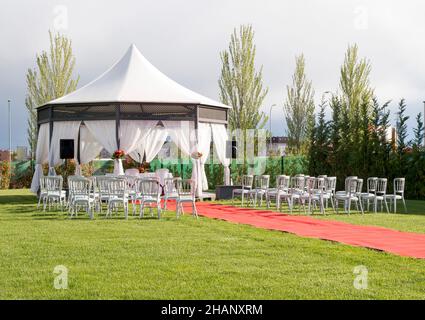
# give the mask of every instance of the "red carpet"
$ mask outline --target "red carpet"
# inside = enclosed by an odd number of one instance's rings
[[[399,231],[380,227],[355,225],[342,222],[321,220],[305,216],[292,216],[270,211],[249,209],[225,205],[214,204],[206,202],[197,202],[198,214],[206,217],[255,226],[255,227],[292,233],[300,236],[334,241],[350,245],[370,248],[384,251],[403,256],[425,259],[425,234],[421,234]],[[184,212],[191,212],[189,208]]]

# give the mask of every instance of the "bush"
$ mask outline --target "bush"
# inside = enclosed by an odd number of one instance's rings
[[[1,189],[8,189],[10,185],[10,162],[6,161],[0,161],[0,176],[1,182],[0,180],[1,186],[0,184]]]

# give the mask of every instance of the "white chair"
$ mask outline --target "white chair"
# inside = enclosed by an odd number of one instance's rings
[[[164,184],[165,178],[168,178],[169,176],[169,169],[165,168],[160,168],[162,169],[157,169],[155,172],[155,176],[157,177],[160,184],[162,187]]]
[[[343,192],[337,192],[335,196],[335,201],[336,211],[338,214],[338,205],[339,201],[343,201],[345,211],[350,215],[351,205],[353,201],[356,205],[357,212],[359,209],[359,205],[361,210],[362,214],[364,213],[362,203],[360,200],[360,196],[362,188],[363,183],[363,179],[356,179],[350,176],[350,179],[345,179],[348,180],[347,187],[347,191]]]
[[[198,215],[195,200],[195,182],[191,179],[181,179],[177,180],[177,187],[178,197],[176,205],[176,213],[177,219],[183,212],[183,203],[191,203],[192,207],[192,215],[197,217],[198,219]]]
[[[361,193],[361,199],[362,201],[366,206],[367,211],[369,211],[370,201],[372,200],[373,202],[376,196],[376,188],[378,180],[378,177],[369,177],[367,180],[367,192],[363,193]]]
[[[308,177],[305,184],[306,192],[300,195],[300,199],[302,203],[304,208],[305,213],[305,205],[308,201],[308,213],[311,214],[314,212],[314,208],[319,205],[321,214],[324,214],[324,206],[325,184],[325,178],[320,178]]]
[[[109,204],[108,203],[109,197],[109,193],[108,182],[112,179],[116,179],[112,176],[98,176],[95,181],[96,185],[95,192],[95,198],[97,207],[102,214],[103,210],[103,203]]]
[[[43,204],[44,211],[45,209],[45,203],[47,195],[46,182],[45,176],[44,176],[39,179],[40,189],[39,198],[37,208],[38,210],[42,201]]]
[[[394,191],[393,194],[389,194],[385,195],[385,198],[390,200],[390,209],[393,203],[394,205],[394,213],[396,213],[397,205],[397,200],[401,200],[403,203],[405,211],[406,214],[407,212],[407,208],[404,197],[405,182],[405,178],[395,178],[393,182]]]
[[[388,214],[389,212],[388,205],[386,199],[387,179],[385,178],[379,178],[377,181],[376,185],[376,189],[374,201],[374,211],[376,214],[378,205],[378,201],[380,202],[381,210],[382,212],[383,210],[383,203],[384,203]]]
[[[333,210],[335,211],[334,199],[336,191],[336,185],[337,179],[334,175],[333,177],[326,177],[325,180],[325,194],[324,196],[326,208],[328,207],[328,202],[330,199]]]
[[[275,199],[276,203],[276,208],[278,208],[277,197],[278,191],[283,191],[287,192],[289,187],[289,183],[290,177],[285,175],[280,175],[276,176],[276,186],[273,188],[268,188],[267,192],[266,193],[266,198],[267,208],[270,208],[270,204],[272,199]]]
[[[124,210],[125,218],[128,219],[128,205],[129,199],[127,189],[128,188],[126,180],[121,178],[115,178],[107,180],[108,191],[107,210],[106,218],[111,216],[114,209],[117,213],[119,205],[122,205]]]
[[[253,204],[255,208],[257,206],[258,196],[260,199],[260,206],[262,206],[263,199],[266,195],[267,191],[269,188],[270,176],[268,175],[263,175],[259,176],[255,176],[255,188],[250,190],[248,194],[253,200]]]
[[[44,212],[48,203],[49,211],[53,202],[61,206],[61,210],[63,210],[63,205],[66,201],[66,192],[62,188],[63,184],[63,180],[62,176],[48,176],[41,178],[45,180],[44,181],[44,185],[46,192],[44,203]]]
[[[232,203],[233,205],[235,196],[240,195],[241,199],[241,204],[243,207],[245,195],[247,195],[248,196],[250,191],[252,190],[253,180],[253,176],[251,175],[243,175],[241,180],[242,188],[240,189],[233,189],[232,194]]]
[[[305,197],[304,199],[306,181],[307,181],[306,177],[303,175],[296,175],[296,176],[290,178],[290,187],[288,191],[289,193],[288,197],[290,197],[290,213],[292,213],[295,202],[298,202],[299,208],[299,212],[301,212],[301,205],[303,205],[305,211]]]
[[[91,220],[94,216],[94,209],[95,199],[91,193],[92,189],[92,180],[82,177],[74,177],[68,180],[68,184],[71,196],[69,204],[69,208],[71,215],[71,219],[75,215],[76,217],[81,206],[82,207],[85,208],[87,213],[88,213]]]
[[[164,194],[163,198],[164,200],[164,205],[163,207],[166,211],[168,199],[169,200],[177,200],[179,196],[178,194],[177,187],[177,181],[181,179],[182,178],[177,177],[175,178],[166,178],[164,181],[164,188],[163,186]]]
[[[140,203],[140,218],[143,218],[144,214],[145,204],[154,204],[157,210],[158,220],[161,216],[161,203],[160,205],[161,200],[160,195],[161,197],[161,188],[158,179],[147,178],[145,179],[139,179],[137,183],[139,184],[140,195],[137,198]],[[152,206],[149,206],[151,214],[153,216]]]

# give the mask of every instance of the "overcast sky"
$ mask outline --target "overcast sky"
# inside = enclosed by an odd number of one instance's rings
[[[358,43],[361,56],[367,56],[372,64],[371,82],[380,101],[393,100],[392,111],[400,98],[405,97],[411,118],[409,131],[414,124],[413,117],[424,109],[422,102],[425,98],[425,1],[375,1],[305,0],[301,1],[265,0],[260,1],[232,0],[131,1],[79,0],[65,1],[2,0],[0,10],[0,148],[8,148],[7,98],[12,100],[12,146],[26,145],[26,113],[24,102],[26,91],[25,75],[27,70],[35,65],[35,54],[49,48],[48,30],[58,30],[72,38],[74,52],[77,59],[76,72],[81,76],[79,87],[91,81],[118,60],[132,43],[159,69],[173,79],[191,89],[218,100],[218,79],[220,71],[219,52],[227,48],[232,29],[242,24],[252,24],[255,31],[255,41],[257,48],[256,66],[263,65],[264,83],[270,90],[262,108],[268,114],[271,104],[277,104],[272,113],[272,130],[274,135],[282,135],[286,132],[282,108],[286,85],[290,83],[294,67],[294,57],[301,53],[305,54],[307,75],[313,82],[317,102],[324,91],[334,91],[338,89],[339,70],[348,44]]]

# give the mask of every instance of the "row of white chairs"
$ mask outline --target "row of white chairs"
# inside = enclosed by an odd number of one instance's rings
[[[168,201],[175,200],[176,204],[176,214],[178,218],[183,212],[183,204],[188,203],[192,204],[192,214],[197,217],[197,212],[195,200],[195,186],[194,181],[190,179],[172,178],[165,178],[164,185],[160,186],[159,179],[152,177],[144,177],[140,178],[132,176],[97,176],[86,178],[79,176],[72,176],[68,177],[68,198],[63,188],[63,178],[60,176],[47,176],[40,179],[40,194],[38,206],[43,202],[43,211],[48,205],[49,211],[52,205],[60,206],[63,211],[63,206],[67,207],[71,217],[78,214],[81,209],[84,209],[92,219],[95,211],[102,213],[104,204],[107,208],[106,217],[110,217],[114,212],[118,212],[119,207],[123,207],[125,218],[128,218],[129,204],[132,203],[133,215],[135,215],[137,206],[139,205],[139,214],[141,218],[144,216],[145,209],[148,208],[153,216],[152,209],[156,208],[158,216],[160,219],[162,210],[166,210]],[[162,199],[164,204],[163,208],[161,208],[161,203]]]
[[[339,209],[339,204],[343,203],[345,212],[349,213],[353,203],[358,211],[364,212],[364,206],[368,211],[372,202],[376,213],[379,203],[382,211],[384,205],[389,213],[389,208],[394,207],[394,213],[396,210],[396,204],[398,200],[402,200],[406,213],[407,211],[404,196],[405,178],[394,178],[394,190],[393,194],[386,194],[387,184],[387,179],[372,177],[367,179],[367,192],[362,192],[363,184],[363,179],[353,176],[347,177],[345,181],[345,188],[341,191],[336,191],[336,186],[337,178],[324,175],[316,177],[312,177],[300,174],[292,177],[285,175],[279,175],[276,179],[276,188],[269,188],[270,175],[261,175],[257,176],[249,175],[243,175],[241,181],[243,186],[239,189],[234,189],[232,197],[233,202],[236,196],[241,198],[242,206],[244,205],[244,201],[248,200],[248,205],[257,206],[257,202],[261,206],[264,198],[269,209],[272,200],[276,201],[276,209],[280,211],[282,202],[286,201],[291,214],[295,203],[298,203],[299,210],[303,207],[305,213],[308,207],[308,212],[312,213],[314,209],[319,208],[321,213],[325,213],[325,210],[330,202],[334,211],[338,213]]]

